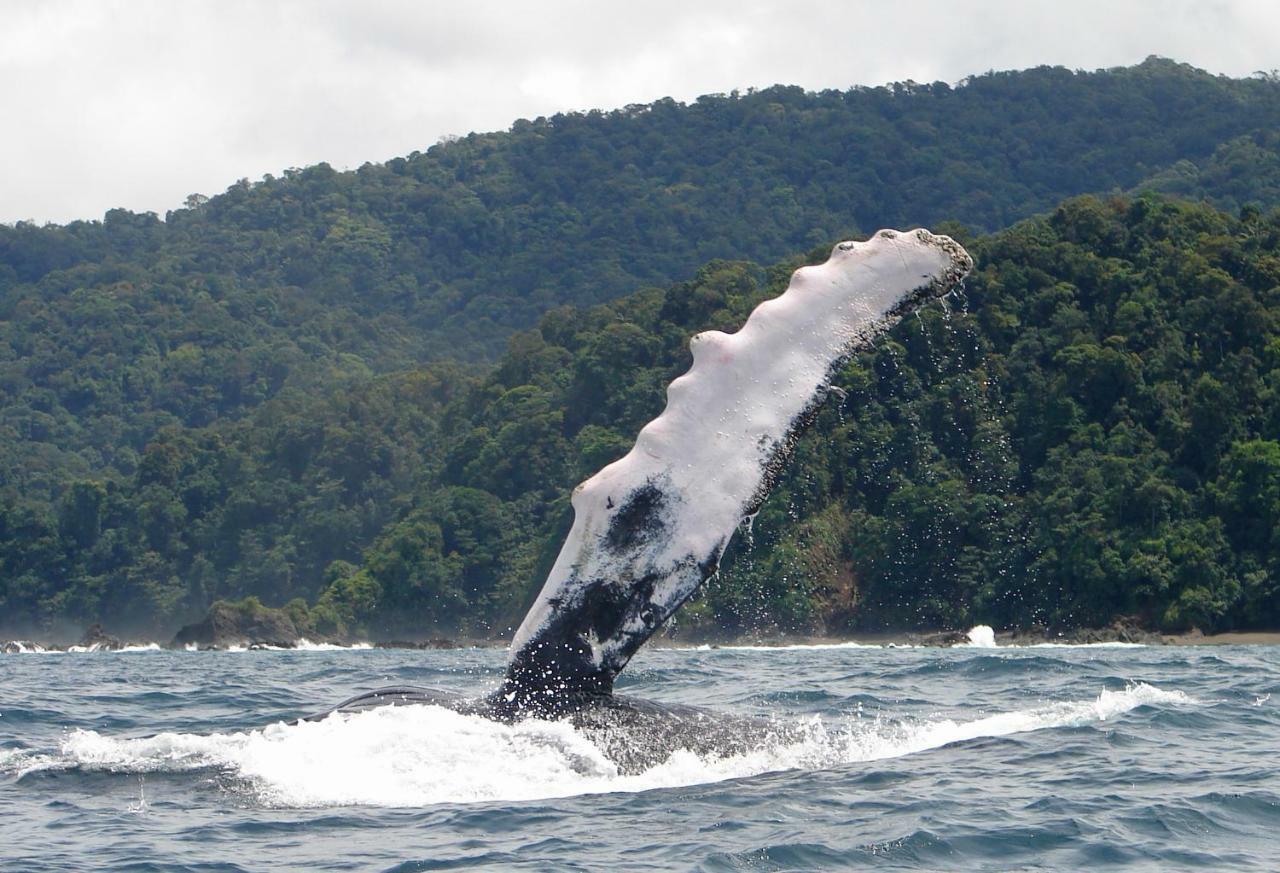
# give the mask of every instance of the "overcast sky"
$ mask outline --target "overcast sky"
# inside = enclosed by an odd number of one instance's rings
[[[676,0],[495,2],[428,0],[273,0],[0,0],[0,221],[99,218],[112,206],[165,214],[192,193],[216,194],[238,179],[326,161],[341,170],[425,149],[445,135],[507,128],[514,119],[577,110],[787,83],[816,89],[904,80],[954,82],[972,73],[1050,64],[1086,69],[1133,64],[1154,53],[1235,77],[1280,67],[1280,3],[1275,0],[1017,0],[996,2],[745,0],[714,2]]]

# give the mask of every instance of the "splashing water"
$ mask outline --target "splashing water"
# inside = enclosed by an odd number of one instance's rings
[[[741,755],[702,756],[677,748],[667,760],[635,775],[623,775],[593,742],[566,722],[531,720],[509,725],[432,706],[388,707],[356,714],[334,714],[318,722],[278,723],[259,730],[209,735],[169,732],[141,739],[118,739],[93,730],[72,730],[57,755],[0,757],[0,772],[17,775],[49,768],[145,774],[216,769],[231,777],[234,785],[268,806],[311,807],[354,805],[412,807],[438,803],[530,800],[609,792],[631,792],[712,782],[785,770],[826,768],[916,754],[957,742],[1051,728],[1083,725],[1108,720],[1144,704],[1191,704],[1184,694],[1138,683],[1120,691],[1104,691],[1094,700],[1055,703],[968,720],[936,719],[847,718],[831,722],[814,718],[803,723],[802,739],[769,741]]]
[[[833,645],[649,650],[625,674],[623,693],[783,724],[786,736],[685,751],[614,767],[619,734],[588,733],[557,722],[494,723],[431,707],[390,708],[299,724],[291,720],[365,688],[398,681],[473,694],[498,682],[505,654],[501,650],[168,652],[0,658],[0,869],[243,870],[607,869],[882,868],[913,870],[1279,869],[1280,793],[1274,752],[1280,742],[1280,647],[959,646],[947,648]]]
[[[978,648],[997,648],[994,630],[990,626],[984,625],[978,625],[969,630],[967,636],[967,642],[961,645]]]

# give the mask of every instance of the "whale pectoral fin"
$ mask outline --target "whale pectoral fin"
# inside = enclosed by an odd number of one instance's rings
[[[610,695],[614,678],[637,650],[716,571],[720,557],[739,523],[759,509],[802,432],[814,420],[824,399],[843,394],[829,383],[838,364],[922,303],[949,290],[972,269],[972,258],[953,240],[918,229],[910,232],[882,231],[866,242],[838,243],[826,263],[798,270],[783,295],[760,304],[737,333],[706,332],[691,341],[692,365],[668,387],[666,409],[640,431],[632,451],[577,487],[573,492],[574,523],[540,593],[513,638],[508,673],[500,696],[514,707],[557,712],[576,699]]]

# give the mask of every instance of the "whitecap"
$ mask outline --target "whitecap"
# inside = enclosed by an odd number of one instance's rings
[[[45,647],[31,641],[23,640],[12,640],[5,642],[4,647],[6,652],[18,654],[39,653],[46,653]]]
[[[978,648],[997,648],[994,629],[987,625],[977,625],[970,629],[967,634],[967,641],[959,644],[960,646]]]
[[[840,642],[777,644],[728,644],[716,646],[700,646],[695,648],[700,651],[714,649],[736,651],[810,651],[848,649],[883,648],[880,644],[871,644],[854,641],[842,641]]]
[[[347,645],[328,643],[317,643],[304,638],[298,638],[293,649],[300,651],[338,651],[361,650],[369,650],[373,648],[372,644],[365,642],[357,642]]]

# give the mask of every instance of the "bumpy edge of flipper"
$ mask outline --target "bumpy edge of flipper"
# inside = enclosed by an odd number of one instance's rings
[[[575,523],[537,601],[515,635],[506,680],[489,702],[497,711],[546,713],[572,710],[610,693],[614,678],[633,654],[716,570],[724,550],[742,519],[758,509],[827,395],[831,377],[844,361],[925,301],[948,291],[970,271],[973,260],[953,239],[922,231],[882,231],[865,243],[840,243],[825,264],[798,270],[783,296],[759,304],[738,333],[704,332],[691,340],[694,361],[688,372],[670,384],[666,409],[642,430],[632,451],[583,483],[574,492]]]

